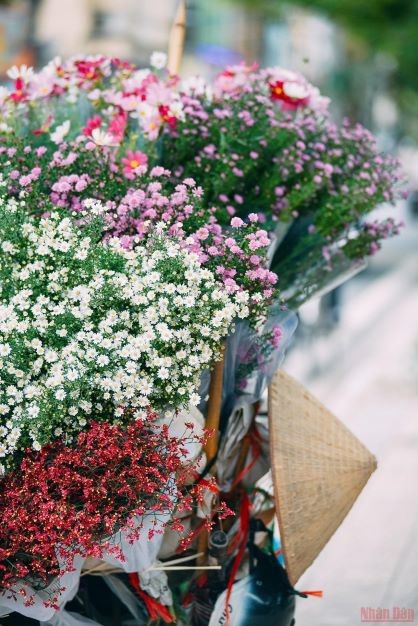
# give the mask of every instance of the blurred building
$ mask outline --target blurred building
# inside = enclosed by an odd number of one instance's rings
[[[42,47],[42,56],[47,59],[57,54],[67,56],[78,53],[99,53],[134,60],[139,64],[145,64],[148,60],[150,52],[156,49],[165,49],[167,45],[168,33],[174,15],[175,5],[171,0],[155,0],[151,2],[144,0],[41,0],[36,19],[36,36]]]
[[[0,77],[4,77],[6,72],[9,67],[15,64],[19,65],[22,64],[33,65],[36,59],[34,39],[34,17],[36,9],[36,3],[28,1],[22,1],[9,6],[0,6]]]

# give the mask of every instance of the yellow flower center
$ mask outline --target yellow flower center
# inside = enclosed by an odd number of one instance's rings
[[[130,166],[132,169],[136,169],[140,164],[137,160],[134,159],[130,161]]]

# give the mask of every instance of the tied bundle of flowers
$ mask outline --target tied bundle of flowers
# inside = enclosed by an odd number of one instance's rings
[[[379,154],[374,136],[360,125],[352,127],[346,122],[339,128],[328,121],[319,139],[314,145],[309,157],[305,149],[296,145],[285,157],[285,162],[280,164],[284,183],[280,188],[280,205],[284,220],[288,220],[288,229],[273,258],[272,267],[283,278],[284,296],[290,305],[297,307],[313,294],[327,289],[341,282],[352,273],[363,267],[363,259],[376,253],[381,246],[382,240],[398,234],[400,226],[392,217],[371,223],[366,218],[378,206],[384,204],[394,204],[398,195],[397,188],[401,180],[399,165],[393,157]],[[292,171],[292,163],[300,159],[307,165],[305,174],[306,188],[311,191],[308,200],[303,193],[303,184],[296,189],[286,192],[286,177]]]
[[[0,413],[2,421],[0,451],[5,469],[11,469],[29,446],[36,449],[63,434],[69,443],[91,418],[119,425],[133,418],[144,418],[147,407],[157,410],[176,409],[198,403],[197,389],[201,372],[211,364],[234,319],[248,315],[246,292],[227,293],[209,270],[201,265],[197,256],[166,235],[162,224],[143,245],[127,251],[116,238],[103,242],[104,219],[90,208],[90,221],[81,225],[53,210],[37,222],[29,216],[24,201],[2,198],[0,210],[1,293],[0,298]]]
[[[157,224],[152,234],[132,251],[123,247],[119,238],[104,239],[106,218],[98,201],[85,202],[87,208],[69,217],[67,211],[51,207],[41,218],[32,217],[25,201],[5,195],[0,199],[0,445],[2,494],[0,500],[0,585],[14,593],[28,593],[25,587],[13,587],[22,578],[34,586],[46,586],[52,577],[69,569],[75,554],[99,556],[118,549],[106,540],[118,530],[127,526],[134,541],[142,527],[130,526],[132,515],[157,515],[173,510],[185,477],[180,470],[187,460],[187,442],[194,437],[192,433],[176,439],[167,428],[177,409],[199,403],[198,389],[202,370],[210,367],[234,319],[248,315],[246,292],[227,293],[210,269],[203,267],[198,257],[169,235],[165,224]],[[29,594],[26,600],[30,605],[34,598]],[[154,422],[156,409],[160,419]]]
[[[190,495],[182,493],[187,477],[184,464],[188,439],[196,443],[198,439],[193,432],[185,432],[181,440],[172,436],[166,425],[156,426],[152,421],[153,415],[149,413],[146,420],[133,420],[127,427],[91,421],[85,431],[78,434],[72,447],[61,438],[44,446],[40,452],[28,451],[19,469],[13,470],[0,480],[0,587],[5,595],[16,600],[21,597],[26,607],[34,604],[34,591],[45,590],[44,605],[58,608],[61,593],[65,591],[59,579],[66,572],[72,572],[74,559],[90,557],[103,558],[110,555],[123,563],[124,557],[114,533],[125,530],[130,543],[142,538],[150,541],[155,534],[163,531],[177,501],[182,501],[182,509],[191,507]]]
[[[320,288],[328,286],[343,272],[377,250],[383,237],[397,233],[399,227],[391,220],[380,224],[371,243],[364,217],[381,203],[394,203],[400,175],[398,165],[393,158],[379,154],[374,137],[360,125],[352,126],[346,121],[340,128],[329,120],[324,99],[303,77],[275,68],[262,70],[252,67],[238,66],[225,71],[215,82],[214,96],[208,99],[206,87],[199,81],[187,81],[180,86],[185,117],[175,130],[165,132],[163,162],[179,175],[193,176],[205,189],[205,201],[216,208],[216,215],[221,223],[226,223],[232,215],[243,217],[255,211],[274,236],[277,253],[271,267],[279,276],[283,296],[290,306],[297,307]],[[358,245],[347,244],[352,237],[358,238]]]

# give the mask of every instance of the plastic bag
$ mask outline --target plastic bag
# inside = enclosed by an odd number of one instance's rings
[[[158,513],[158,518],[151,514],[141,517],[134,518],[134,522],[141,527],[139,539],[132,542],[130,538],[130,531],[126,530],[119,532],[111,539],[123,552],[124,560],[122,561],[111,554],[107,553],[103,555],[102,560],[109,564],[122,569],[127,573],[136,573],[141,574],[155,563],[163,540],[165,524],[171,519],[171,512],[167,511],[166,513]],[[148,536],[150,531],[153,536]]]
[[[231,414],[228,419],[226,430],[220,442],[217,459],[217,478],[219,487],[222,492],[230,492],[235,475],[235,469],[241,448],[241,443],[248,432],[253,420],[254,414],[254,408],[252,403],[246,397],[238,400]]]
[[[0,616],[8,614],[12,612],[17,612],[25,616],[36,620],[43,621],[51,620],[56,612],[54,608],[45,606],[45,602],[55,595],[58,587],[62,587],[66,589],[58,595],[58,600],[61,606],[63,606],[74,597],[78,590],[80,574],[84,559],[76,555],[73,563],[74,571],[65,573],[58,581],[56,579],[47,589],[40,591],[36,591],[27,585],[22,583],[16,586],[16,597],[11,597],[10,593],[5,590],[0,594]],[[26,597],[33,596],[34,602],[29,606],[25,606],[25,597],[21,592],[25,593]]]
[[[187,453],[183,456],[184,464],[187,465],[195,461],[200,456],[202,449],[202,445],[197,439],[203,435],[205,422],[203,415],[195,406],[191,405],[186,409],[182,409],[172,417],[168,417],[162,413],[156,421],[156,425],[165,424],[168,426],[169,436],[184,439],[186,433],[187,437],[183,442],[182,447]]]
[[[247,321],[241,321],[236,324],[234,333],[228,336],[226,343],[223,382],[222,405],[222,414],[224,418],[231,414],[238,399],[245,396],[251,404],[260,400],[274,373],[280,366],[284,359],[285,354],[291,342],[298,323],[297,315],[292,311],[283,311],[278,305],[274,305],[270,311],[261,334],[256,332]],[[210,370],[205,370],[201,377],[199,393],[202,399],[199,408],[202,413],[206,415],[210,376]],[[272,336],[275,332],[278,343],[276,348],[273,342]]]
[[[224,374],[224,410],[231,411],[239,397],[244,396],[251,402],[255,403],[261,399],[264,392],[271,380],[275,371],[279,368],[284,359],[285,354],[290,344],[297,326],[298,320],[297,315],[291,311],[283,311],[277,305],[271,309],[261,335],[256,333],[246,321],[238,323],[235,332],[228,338]]]

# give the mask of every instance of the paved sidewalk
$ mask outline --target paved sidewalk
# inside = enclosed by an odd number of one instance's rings
[[[364,287],[367,291],[355,298],[344,313],[341,326],[333,341],[339,351],[330,357],[330,364],[320,376],[312,378],[302,369],[301,350],[289,355],[285,368],[306,384],[378,457],[379,466],[343,524],[297,586],[301,589],[324,589],[323,600],[312,598],[299,601],[296,618],[296,626],[354,626],[361,623],[360,607],[383,608],[402,607],[415,609],[415,620],[418,625],[418,244],[415,254],[409,254],[399,266],[376,282]],[[376,309],[366,325],[360,325],[363,306]]]

